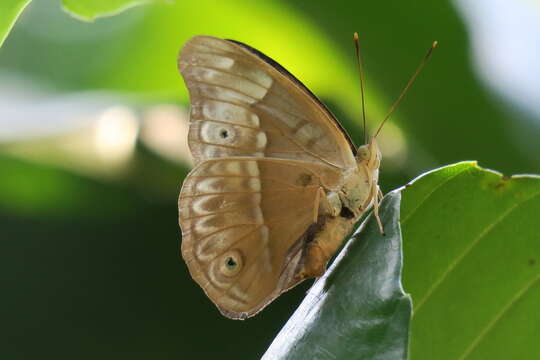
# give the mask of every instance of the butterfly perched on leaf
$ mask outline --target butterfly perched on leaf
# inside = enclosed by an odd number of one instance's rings
[[[326,265],[363,213],[373,205],[382,233],[383,227],[378,218],[378,205],[381,195],[378,184],[381,155],[374,135],[367,144],[356,148],[343,128],[323,103],[289,72],[267,56],[243,43],[206,36],[197,36],[188,41],[181,50],[178,65],[189,92],[191,102],[188,141],[195,165],[184,181],[179,198],[179,220],[182,231],[181,251],[191,275],[225,316],[235,319],[244,319],[257,313],[278,296],[307,278],[320,276],[325,272]]]

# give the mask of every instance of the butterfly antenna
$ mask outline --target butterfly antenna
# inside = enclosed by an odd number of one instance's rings
[[[366,118],[365,107],[364,80],[363,66],[360,52],[359,37],[356,31],[353,36],[355,47],[358,71],[360,79],[361,96],[362,112],[363,123],[364,143],[367,143]]]
[[[432,45],[412,76],[402,91],[397,99],[391,107],[389,111],[385,117],[382,121],[374,135],[376,138],[384,124],[389,118],[395,110],[403,98],[406,93],[412,85],[428,61],[434,49],[437,47],[438,43],[437,41],[433,41]]]

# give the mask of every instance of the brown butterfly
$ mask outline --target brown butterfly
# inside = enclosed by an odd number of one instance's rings
[[[179,220],[182,231],[182,255],[193,278],[227,318],[244,319],[257,313],[278,296],[307,278],[322,276],[328,262],[361,215],[372,205],[382,233],[383,228],[378,215],[378,204],[382,195],[378,183],[381,154],[374,135],[367,144],[356,148],[343,128],[326,107],[296,78],[272,59],[243,43],[206,36],[197,36],[188,41],[180,52],[178,65],[190,94],[191,106],[188,141],[196,166],[185,179],[179,198]]]

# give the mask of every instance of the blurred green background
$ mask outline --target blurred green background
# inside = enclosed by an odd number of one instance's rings
[[[62,11],[59,0],[32,1],[22,14],[0,51],[0,193],[1,319],[0,356],[4,359],[54,358],[59,359],[150,359],[189,358],[253,359],[260,356],[295,309],[310,284],[306,283],[281,297],[256,317],[243,322],[224,319],[191,278],[179,254],[180,233],[177,223],[177,197],[183,178],[191,166],[186,147],[187,93],[175,65],[180,46],[193,35],[204,34],[240,40],[264,52],[292,72],[329,106],[359,145],[362,138],[358,80],[351,33],[360,32],[366,70],[368,123],[372,129],[385,113],[434,39],[441,45],[382,134],[383,162],[380,182],[384,192],[402,185],[423,171],[461,160],[478,160],[481,165],[507,173],[540,173],[540,58],[540,20],[540,6],[531,1],[397,1],[375,2],[339,1],[158,1],[91,22],[83,22]]]

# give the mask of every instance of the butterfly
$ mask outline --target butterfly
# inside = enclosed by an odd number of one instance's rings
[[[378,183],[381,153],[374,135],[368,143],[357,148],[338,121],[318,98],[282,66],[257,50],[241,42],[197,35],[183,46],[177,63],[189,92],[191,102],[188,141],[195,165],[184,181],[179,198],[179,221],[182,232],[181,252],[191,275],[224,316],[234,319],[244,319],[257,313],[282,293],[290,289],[305,279],[322,276],[328,262],[365,211],[372,206],[381,231],[383,227],[378,215],[378,205],[382,195]]]

